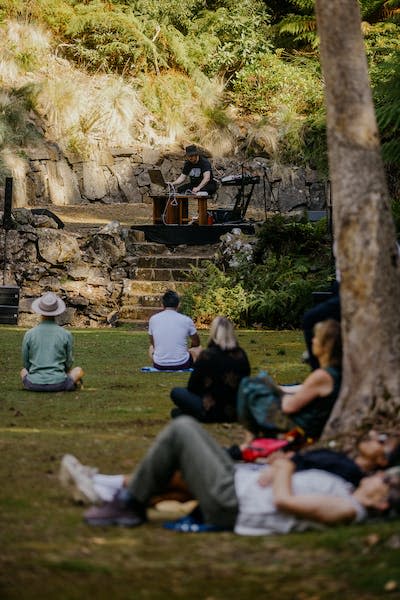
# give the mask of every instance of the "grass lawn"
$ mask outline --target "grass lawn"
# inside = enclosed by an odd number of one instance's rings
[[[153,511],[150,524],[134,530],[89,528],[82,521],[83,509],[70,501],[58,484],[57,475],[60,459],[67,452],[107,473],[129,472],[145,452],[156,434],[169,419],[171,386],[185,384],[188,374],[146,374],[138,370],[147,363],[147,333],[125,329],[75,331],[75,362],[86,370],[84,390],[74,393],[38,394],[22,391],[19,383],[20,349],[24,329],[0,326],[1,351],[0,358],[0,482],[0,599],[133,599],[192,599],[213,600],[262,598],[290,600],[400,598],[400,522],[379,523],[285,536],[247,538],[228,533],[193,535],[175,534],[162,528],[161,523],[167,516]],[[241,344],[248,352],[254,373],[266,368],[280,383],[301,381],[308,372],[299,360],[303,347],[301,332],[243,331],[238,334]],[[223,445],[240,440],[239,426],[207,426]]]

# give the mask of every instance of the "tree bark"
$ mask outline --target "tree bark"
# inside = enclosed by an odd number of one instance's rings
[[[342,332],[344,348],[343,381],[340,395],[324,433],[325,438],[353,432],[365,428],[378,421],[393,428],[394,420],[399,422],[400,404],[400,281],[399,256],[382,160],[361,28],[361,17],[357,0],[317,0],[316,7],[321,56],[326,92],[329,169],[332,187],[334,232],[336,243],[337,262],[341,275]]]

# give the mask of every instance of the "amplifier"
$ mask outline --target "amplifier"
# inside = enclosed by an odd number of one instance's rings
[[[20,292],[19,287],[15,286],[6,286],[2,285],[4,286],[0,286],[0,324],[12,324],[16,325],[18,320],[19,304],[19,296]]]

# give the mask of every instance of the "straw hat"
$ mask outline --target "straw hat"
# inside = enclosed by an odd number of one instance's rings
[[[56,316],[62,314],[66,310],[66,306],[63,300],[60,299],[57,295],[52,292],[47,292],[39,298],[33,301],[31,307],[34,312],[43,316]]]

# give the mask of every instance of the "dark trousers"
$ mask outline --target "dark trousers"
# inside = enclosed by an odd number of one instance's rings
[[[171,390],[170,396],[177,408],[171,411],[171,416],[174,418],[180,414],[190,415],[201,422],[208,423],[224,422],[236,420],[236,418],[229,417],[221,408],[218,404],[213,405],[207,410],[204,409],[202,397],[189,391],[187,388],[176,387]]]
[[[191,417],[181,416],[173,421],[161,432],[133,475],[128,488],[135,499],[147,505],[151,497],[160,494],[165,491],[174,473],[179,470],[190,491],[199,503],[205,522],[223,527],[233,528],[238,511],[238,503],[234,483],[234,463],[226,451]]]
[[[337,293],[328,300],[317,305],[305,312],[303,319],[303,329],[304,337],[309,357],[309,363],[312,370],[319,368],[319,362],[312,352],[312,340],[314,327],[316,323],[329,319],[333,319],[340,322],[341,317],[340,302],[340,297],[337,289]]]
[[[170,393],[171,399],[181,412],[183,414],[189,415],[200,421],[205,421],[207,417],[206,412],[203,406],[202,398],[199,396],[182,387],[174,387]]]

